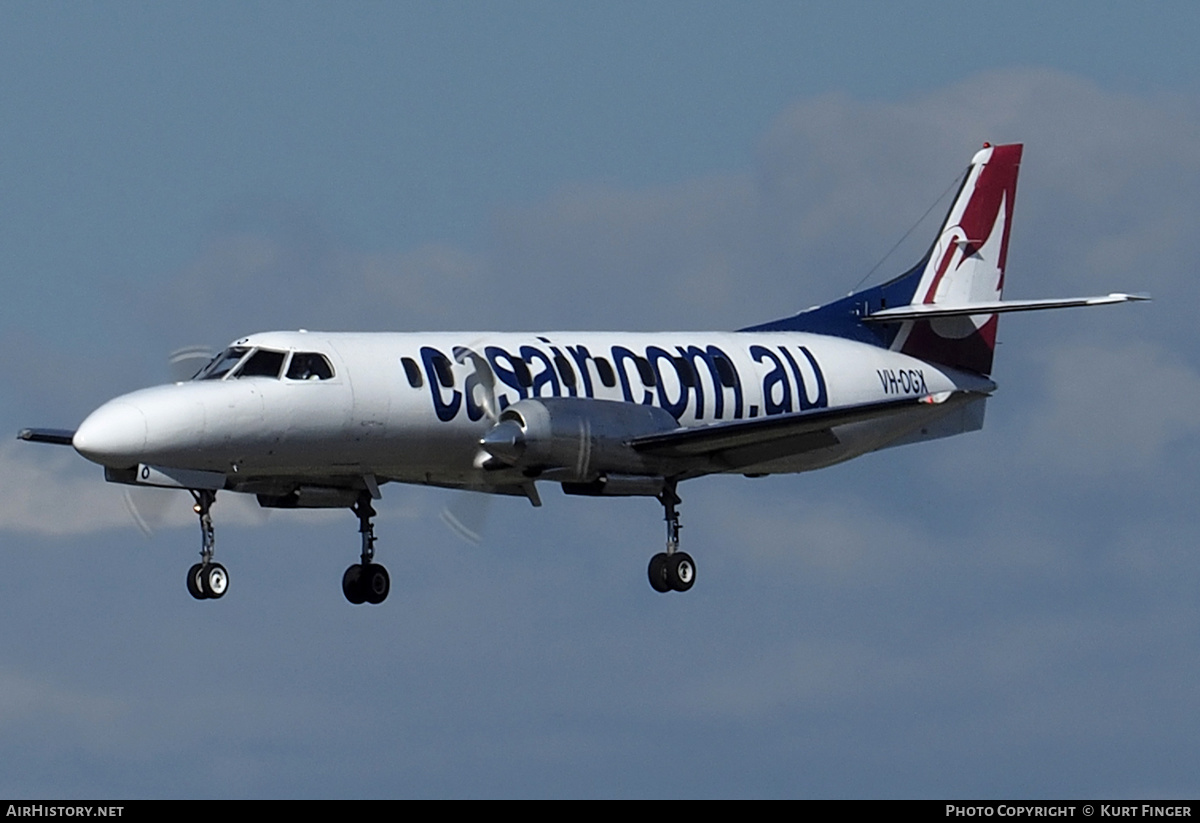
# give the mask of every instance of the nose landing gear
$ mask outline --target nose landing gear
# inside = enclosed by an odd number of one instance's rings
[[[195,500],[194,510],[199,516],[202,538],[201,561],[190,568],[187,575],[187,590],[196,599],[220,599],[228,589],[229,577],[225,567],[219,563],[212,562],[215,549],[215,535],[210,510],[215,500],[215,491],[205,490],[189,490]]]
[[[390,590],[390,578],[385,567],[373,562],[375,537],[371,518],[377,514],[370,503],[371,497],[365,491],[350,509],[359,517],[362,539],[361,562],[348,567],[343,575],[342,586],[344,595],[349,602],[356,605],[364,603],[379,604],[386,599]]]
[[[650,585],[656,592],[665,593],[671,591],[685,592],[694,584],[696,571],[694,562],[690,555],[679,550],[679,532],[681,527],[676,506],[680,504],[681,500],[676,493],[676,484],[673,480],[666,486],[658,497],[664,508],[665,519],[667,524],[667,552],[654,555],[649,562],[648,574]]]

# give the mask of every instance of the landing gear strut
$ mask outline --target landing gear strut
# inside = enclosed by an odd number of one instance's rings
[[[362,539],[361,562],[348,567],[343,576],[342,585],[344,595],[349,602],[356,605],[364,603],[379,604],[385,600],[390,590],[390,578],[385,567],[373,562],[375,537],[371,518],[377,514],[371,505],[371,496],[364,491],[351,509],[359,517]]]
[[[215,535],[210,510],[215,500],[215,490],[189,490],[195,500],[194,510],[199,516],[202,538],[201,561],[190,568],[187,575],[187,587],[190,594],[197,599],[218,599],[224,595],[227,590],[229,582],[228,574],[223,565],[213,562],[215,547]]]
[[[648,570],[649,582],[653,589],[661,593],[672,591],[684,592],[691,588],[695,580],[695,564],[690,555],[679,550],[679,532],[681,528],[676,507],[682,502],[676,493],[676,482],[671,480],[657,497],[664,507],[664,518],[667,524],[667,544],[665,553],[658,553],[652,557]]]

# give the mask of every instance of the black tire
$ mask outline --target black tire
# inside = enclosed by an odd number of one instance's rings
[[[211,599],[220,599],[227,591],[229,583],[229,577],[225,568],[220,563],[213,563],[203,567],[199,575],[201,589],[205,596]]]
[[[196,563],[188,570],[187,577],[187,590],[195,599],[200,600],[207,599],[207,595],[203,591],[200,579],[200,575],[203,568],[202,563]]]
[[[667,566],[668,556],[664,553],[658,553],[651,558],[648,569],[648,575],[650,584],[653,589],[660,593],[670,592],[672,588],[667,576]]]
[[[342,585],[344,595],[351,604],[359,605],[365,602],[365,591],[362,579],[362,565],[354,564],[347,568],[343,576]]]
[[[363,567],[359,583],[367,602],[373,604],[380,604],[386,599],[390,590],[390,577],[385,567],[379,564],[372,563]]]
[[[668,583],[673,590],[680,592],[688,591],[695,582],[696,570],[694,561],[689,555],[683,552],[676,552],[668,558],[666,566],[666,575]]]

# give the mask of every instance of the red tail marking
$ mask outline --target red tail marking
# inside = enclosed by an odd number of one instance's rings
[[[952,242],[947,249],[939,265],[935,276],[932,281],[929,289],[923,301],[927,304],[933,303],[937,287],[948,268],[956,249],[956,243]]]

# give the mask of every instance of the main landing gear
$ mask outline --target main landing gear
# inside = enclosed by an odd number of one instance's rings
[[[362,541],[361,562],[348,567],[343,575],[342,586],[344,595],[349,602],[356,605],[364,603],[379,604],[385,600],[390,590],[390,578],[385,567],[373,562],[375,537],[371,518],[377,515],[370,502],[371,498],[365,491],[359,497],[355,504],[351,509],[359,518]]]
[[[682,502],[676,493],[676,483],[672,480],[657,497],[664,507],[667,530],[667,549],[665,553],[658,553],[651,558],[648,570],[649,582],[654,590],[661,593],[672,591],[686,592],[694,585],[696,571],[695,564],[690,555],[679,550],[679,531],[681,527],[676,507]]]
[[[215,490],[190,490],[195,500],[194,511],[199,515],[202,538],[201,561],[190,568],[187,575],[187,589],[195,599],[220,599],[228,589],[229,579],[227,571],[221,564],[213,562],[215,546],[215,536],[210,510],[215,500]]]

